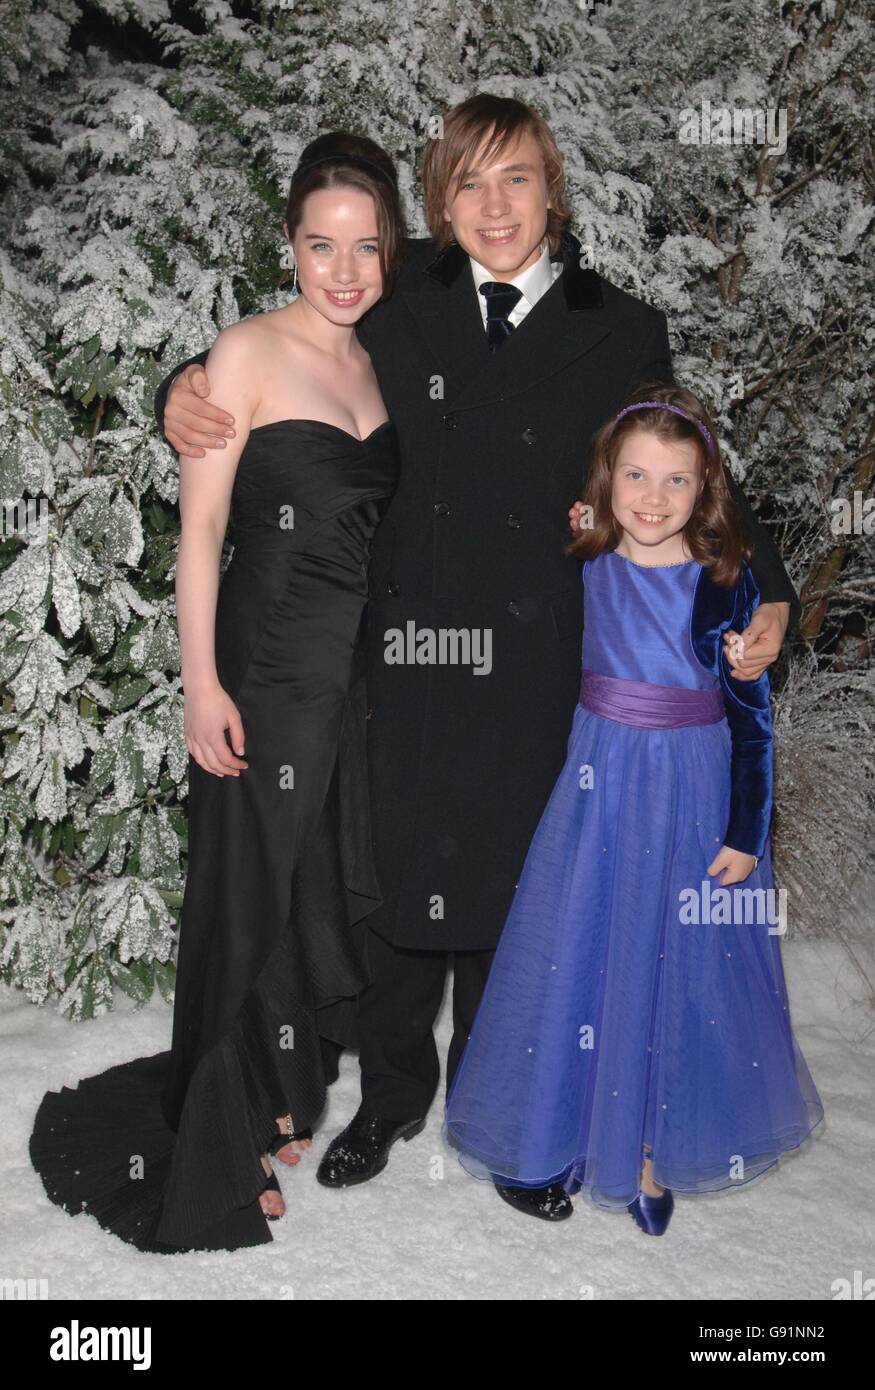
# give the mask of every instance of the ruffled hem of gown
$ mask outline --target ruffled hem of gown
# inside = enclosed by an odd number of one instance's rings
[[[781,1158],[801,1148],[824,1120],[823,1106],[810,1100],[806,1105],[806,1121],[759,1144],[751,1143],[747,1153],[742,1154],[744,1177],[728,1178],[725,1160],[716,1161],[709,1167],[697,1167],[696,1171],[682,1171],[662,1165],[657,1155],[642,1155],[652,1158],[652,1177],[657,1184],[675,1193],[686,1195],[704,1194],[744,1187],[778,1164]],[[482,1181],[498,1182],[503,1185],[536,1188],[559,1184],[571,1195],[582,1194],[595,1205],[607,1209],[626,1208],[634,1201],[638,1193],[619,1192],[612,1194],[599,1184],[598,1177],[587,1173],[587,1158],[583,1154],[558,1170],[535,1179],[523,1180],[517,1174],[502,1172],[494,1150],[491,1161],[499,1166],[490,1166],[489,1150],[472,1138],[458,1135],[458,1125],[451,1129],[444,1120],[442,1134],[445,1145],[454,1152],[462,1168],[470,1175]]]
[[[161,1103],[173,1055],[166,1051],[118,1065],[42,1098],[30,1140],[30,1156],[50,1198],[70,1213],[88,1212],[105,1229],[142,1251],[156,1253],[228,1249],[268,1243],[273,1239],[258,1200],[267,1179],[259,1158],[277,1131],[276,1117],[291,1110],[296,1130],[313,1126],[325,1104],[326,1086],[320,1037],[351,1045],[355,996],[366,985],[364,919],[381,900],[369,853],[366,789],[356,774],[363,691],[351,692],[332,781],[320,824],[338,826],[343,875],[307,920],[301,891],[293,892],[292,929],[281,932],[257,976],[231,1029],[197,1063],[185,1093],[178,1131],[168,1126]],[[318,936],[326,931],[325,911],[331,909],[339,939],[349,941],[343,961],[333,960],[329,974],[321,975]],[[294,1047],[277,1048],[275,1040],[291,1027]]]

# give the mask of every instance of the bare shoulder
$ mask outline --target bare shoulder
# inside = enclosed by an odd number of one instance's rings
[[[266,311],[244,319],[224,330],[216,341],[229,334],[229,351],[241,353],[248,359],[257,359],[260,371],[276,362],[278,353],[287,359],[289,355],[306,357],[314,352],[312,346],[297,330],[294,314],[289,313],[290,306]]]
[[[266,315],[254,315],[227,326],[219,332],[210,349],[206,369],[212,374],[216,372],[238,376],[242,382],[258,380],[271,356],[271,335],[261,321]]]
[[[215,356],[224,360],[231,360],[235,357],[243,357],[255,350],[264,339],[264,329],[258,322],[265,315],[256,315],[241,320],[220,330],[210,349],[210,357]]]
[[[264,364],[271,356],[263,343],[263,336],[252,318],[247,318],[221,329],[212,344],[205,365],[210,385],[210,397],[223,409],[232,413],[240,424],[253,413],[260,399]]]

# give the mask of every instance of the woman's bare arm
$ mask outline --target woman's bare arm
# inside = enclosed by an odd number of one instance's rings
[[[189,750],[206,769],[221,775],[245,767],[226,744],[224,728],[230,729],[233,749],[242,751],[243,740],[236,709],[220,686],[215,661],[215,622],[221,553],[230,510],[230,501],[238,462],[249,433],[252,416],[258,403],[252,370],[253,357],[252,327],[245,321],[220,332],[208,357],[210,378],[236,415],[237,432],[224,449],[205,459],[179,455],[181,532],[176,565],[176,606],[181,655],[181,675],[186,704],[186,734]]]

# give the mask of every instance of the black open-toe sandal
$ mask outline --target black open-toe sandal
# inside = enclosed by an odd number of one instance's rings
[[[267,1152],[272,1155],[292,1141],[297,1140],[312,1140],[313,1132],[311,1128],[307,1128],[296,1131],[292,1131],[292,1118],[290,1113],[283,1117],[287,1127],[286,1133],[281,1131],[273,1136],[268,1146]]]
[[[275,1173],[272,1171],[269,1177],[267,1177],[262,1191],[272,1190],[279,1191],[281,1190]],[[284,1213],[269,1213],[263,1211],[263,1214],[268,1221],[279,1221]]]

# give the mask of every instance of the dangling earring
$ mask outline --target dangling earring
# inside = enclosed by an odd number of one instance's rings
[[[299,293],[297,285],[297,265],[291,244],[287,239],[283,247],[280,258],[280,263],[283,268],[294,270],[292,290],[293,297]]]

